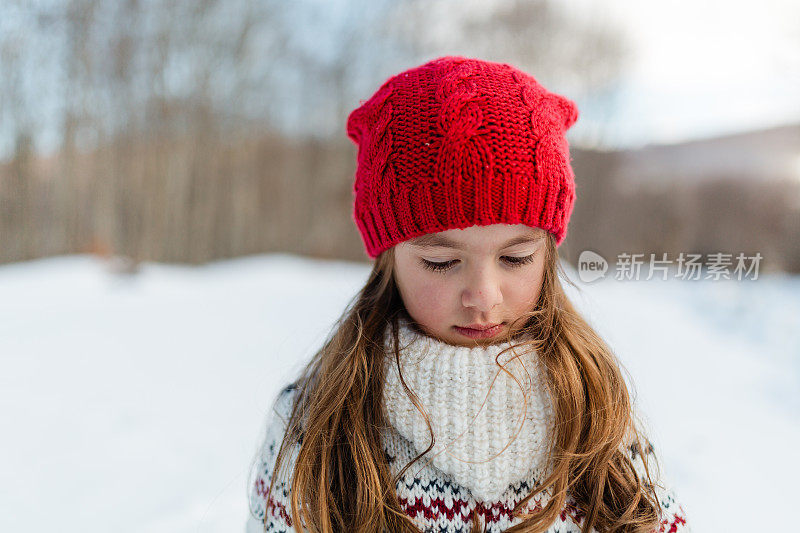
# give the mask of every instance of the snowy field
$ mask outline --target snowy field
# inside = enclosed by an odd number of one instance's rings
[[[148,264],[133,278],[112,274],[99,258],[72,255],[0,267],[0,532],[194,533],[243,531],[247,513],[247,477],[271,400],[322,342],[335,319],[366,278],[368,265],[313,261],[286,255],[265,255],[193,268]],[[606,280],[567,290],[617,352],[636,384],[636,400],[646,418],[669,480],[675,487],[695,532],[745,532],[790,529],[798,496],[800,433],[800,278],[762,276],[756,281],[706,282]]]

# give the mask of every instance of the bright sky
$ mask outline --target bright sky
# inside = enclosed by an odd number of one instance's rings
[[[632,145],[648,142],[670,142],[800,121],[800,2],[789,0],[761,0],[757,2],[738,0],[663,0],[658,2],[637,0],[569,0],[564,7],[595,20],[605,17],[625,29],[634,47],[634,57],[618,102],[619,110],[614,122],[628,126],[615,128],[615,140],[621,144]],[[587,109],[586,119],[593,112]]]

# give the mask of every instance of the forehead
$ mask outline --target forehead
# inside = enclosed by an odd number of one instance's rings
[[[427,234],[408,240],[407,244],[415,248],[432,248],[436,247],[457,249],[461,250],[473,247],[481,247],[488,246],[499,249],[506,248],[519,244],[534,243],[544,238],[545,234],[544,230],[521,225],[509,226],[494,225],[492,226],[475,226],[465,229],[449,230],[442,232]]]

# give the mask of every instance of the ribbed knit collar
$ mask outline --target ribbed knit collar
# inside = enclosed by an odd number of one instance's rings
[[[401,318],[399,331],[400,361],[404,381],[417,396],[430,417],[436,444],[425,457],[438,469],[452,476],[456,482],[468,489],[477,500],[495,501],[513,484],[532,475],[541,480],[547,472],[548,437],[553,416],[552,407],[545,388],[544,370],[534,350],[523,350],[519,344],[504,342],[493,345],[469,347],[452,345],[419,332],[407,321]],[[390,327],[385,339],[387,376],[384,388],[384,403],[388,420],[401,435],[411,442],[419,454],[430,445],[430,436],[425,420],[408,397],[397,373]],[[496,362],[497,355],[511,344],[517,348],[504,352]],[[505,372],[498,364],[505,364]]]

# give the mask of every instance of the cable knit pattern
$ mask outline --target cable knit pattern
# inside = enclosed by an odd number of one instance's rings
[[[578,110],[573,101],[545,89],[531,76],[507,64],[447,55],[395,75],[386,80],[372,97],[351,112],[347,121],[347,135],[358,146],[353,215],[370,258],[398,243],[423,234],[494,223],[523,224],[553,232],[558,246],[564,239],[576,195],[566,132],[578,119]]]
[[[399,328],[400,356],[403,378],[430,415],[436,440],[431,452],[433,465],[452,476],[461,485],[467,487],[478,500],[492,500],[497,498],[514,482],[533,471],[534,476],[541,479],[547,471],[548,431],[553,421],[552,407],[545,388],[544,370],[535,352],[522,350],[519,346],[501,354],[503,349],[512,347],[511,343],[470,347],[450,345],[413,330],[403,319]],[[422,453],[430,444],[430,433],[422,415],[412,403],[401,383],[394,357],[386,357],[387,368],[384,401],[389,422]],[[387,353],[392,353],[392,336],[387,334],[385,345]]]
[[[568,160],[562,156],[570,150],[563,133],[577,121],[578,113],[573,102],[562,96],[545,90],[518,71],[513,71],[511,75],[513,80],[521,85],[521,101],[529,111],[531,128],[542,133],[535,142],[536,176],[548,176],[545,196],[537,193],[536,189],[531,189],[526,205],[525,217],[529,218],[532,213],[539,213],[546,224],[558,227],[566,226],[569,215],[568,207],[574,203],[575,197],[574,173]]]
[[[480,95],[476,80],[479,74],[477,63],[464,61],[452,63],[456,66],[444,75],[436,89],[435,96],[440,108],[436,123],[437,133],[441,137],[437,154],[437,175],[444,185],[444,193],[441,199],[446,211],[447,220],[459,226],[465,226],[471,224],[463,212],[462,202],[455,201],[461,196],[461,180],[456,176],[469,175],[474,180],[475,224],[490,224],[491,200],[487,193],[492,187],[493,157],[484,135],[491,130],[484,123],[484,114],[477,100]]]

